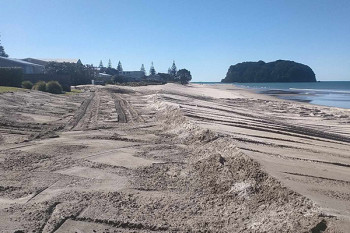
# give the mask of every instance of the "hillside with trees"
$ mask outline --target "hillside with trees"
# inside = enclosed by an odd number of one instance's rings
[[[245,62],[230,66],[227,73],[225,78],[221,80],[221,82],[228,83],[237,82],[241,83],[256,82],[316,82],[315,74],[312,69],[308,66],[303,64],[292,61],[284,60],[277,60],[277,61],[265,63],[264,61],[252,62]]]

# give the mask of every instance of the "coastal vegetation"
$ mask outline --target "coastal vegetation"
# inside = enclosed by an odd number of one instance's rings
[[[93,79],[95,74],[94,67],[91,65],[83,65],[80,60],[76,63],[72,63],[66,62],[60,63],[56,62],[52,62],[48,63],[45,67],[45,74],[50,75],[61,75],[70,76],[66,79],[68,84],[72,86],[87,84],[90,84],[92,79]],[[66,85],[65,84],[60,80],[56,80],[60,82],[64,86]],[[56,79],[51,79],[54,80]]]
[[[29,81],[23,81],[21,85],[22,87],[23,88],[28,89],[32,89],[33,85],[33,83]]]
[[[152,62],[149,73],[151,74],[149,75],[155,75],[156,73],[156,71],[154,67],[153,62]]]
[[[62,86],[61,86],[59,82],[55,81],[51,81],[47,82],[47,83],[43,81],[40,81],[36,83],[35,84],[33,87],[34,90],[36,90],[44,92],[48,92],[52,94],[62,94],[63,92]]]
[[[53,94],[61,94],[63,92],[62,87],[57,81],[49,81],[46,85],[46,91]]]
[[[225,78],[221,80],[221,82],[228,83],[237,82],[241,83],[250,82],[316,82],[315,74],[312,69],[308,66],[303,64],[292,61],[284,60],[277,60],[277,61],[265,63],[264,61],[252,62],[245,62],[230,66],[227,73]]]
[[[192,78],[190,71],[189,71],[186,69],[180,69],[177,73],[178,79],[179,79],[181,84],[188,84],[189,82]]]
[[[67,62],[48,62],[44,67],[44,71],[41,73],[24,73],[23,68],[13,67],[4,67],[0,68],[0,85],[5,86],[22,87],[27,89],[31,89],[43,91],[47,91],[45,88],[46,82],[55,81],[62,87],[62,91],[54,91],[51,93],[71,92],[71,86],[75,86],[89,84],[94,80],[94,84],[98,84],[137,85],[146,85],[172,83],[180,83],[184,85],[189,83],[192,78],[190,71],[186,69],[177,70],[174,60],[172,66],[168,69],[168,73],[157,73],[152,61],[152,63],[149,74],[147,75],[144,65],[142,64],[140,71],[124,71],[120,60],[117,67],[113,69],[112,64],[110,58],[108,62],[108,67],[104,67],[101,60],[99,67],[95,67],[92,65],[83,65],[79,59],[77,63]]]
[[[46,83],[44,81],[40,81],[36,83],[35,84],[33,87],[34,90],[41,91],[45,92],[46,90]]]
[[[98,68],[100,73],[105,74],[112,76],[111,78],[105,81],[105,84],[131,85],[133,86],[155,85],[168,83],[180,83],[184,85],[189,83],[192,78],[190,71],[186,69],[182,69],[178,70],[176,66],[174,60],[172,66],[168,68],[168,73],[155,72],[156,71],[152,61],[149,72],[147,76],[145,68],[143,63],[141,66],[140,71],[143,72],[143,77],[137,79],[133,79],[123,74],[123,69],[120,60],[116,69],[109,65],[105,68],[101,59],[100,64]],[[110,59],[108,63],[110,65]]]

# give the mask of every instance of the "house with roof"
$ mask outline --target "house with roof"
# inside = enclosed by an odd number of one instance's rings
[[[44,73],[45,67],[44,65],[41,65],[18,59],[2,57],[0,57],[0,67],[13,67],[22,68],[24,74],[39,74]]]
[[[44,59],[28,58],[23,58],[25,59],[21,59],[21,60],[36,64],[45,66],[46,65],[50,62],[54,62],[61,63],[65,62],[68,63],[77,63],[79,59]]]

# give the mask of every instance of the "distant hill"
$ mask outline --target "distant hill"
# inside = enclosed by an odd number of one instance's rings
[[[231,65],[228,70],[227,74],[225,78],[220,81],[226,83],[238,82],[242,83],[247,82],[310,82],[316,82],[315,74],[312,69],[308,66],[303,64],[292,61],[284,60],[277,60],[277,61],[266,63],[264,61],[252,62],[247,62],[239,63],[235,65]]]

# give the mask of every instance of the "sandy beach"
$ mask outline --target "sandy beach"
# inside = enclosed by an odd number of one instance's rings
[[[167,84],[141,87],[111,86],[77,86],[84,92],[74,95],[54,95],[37,91],[22,91],[0,94],[0,232],[181,232],[350,232],[350,110],[290,101],[254,93],[231,85]]]

